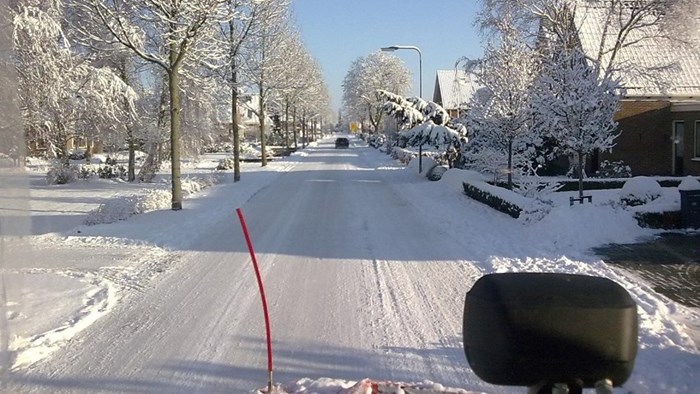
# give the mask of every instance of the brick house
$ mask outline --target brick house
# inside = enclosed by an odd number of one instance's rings
[[[621,80],[623,87],[620,109],[615,118],[619,125],[620,134],[611,153],[602,153],[591,158],[591,170],[595,171],[603,160],[622,161],[631,167],[633,175],[700,175],[700,49],[682,48],[667,40],[657,39],[646,39],[624,48],[618,54],[618,63],[628,65],[615,75]],[[593,7],[578,14],[575,19],[582,49],[593,58],[599,49],[603,29],[602,25],[603,15]],[[642,76],[640,71],[629,71],[640,65],[642,70],[656,69],[651,75]],[[648,34],[650,31],[636,31],[632,34]],[[638,37],[629,37],[632,41]]]
[[[611,154],[600,154],[600,160],[623,161],[631,167],[634,175],[700,175],[700,102],[691,98],[686,99],[670,97],[651,99],[626,96],[621,103],[621,108],[616,117],[621,133]]]

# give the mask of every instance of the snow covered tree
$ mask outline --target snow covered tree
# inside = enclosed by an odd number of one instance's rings
[[[285,68],[287,59],[283,56],[283,49],[290,37],[291,33],[288,2],[283,1],[267,2],[269,6],[264,8],[261,14],[262,22],[255,30],[246,44],[245,65],[245,77],[257,94],[258,104],[251,109],[255,112],[259,120],[261,147],[261,166],[267,166],[266,115],[267,117],[266,107],[269,101],[274,97],[273,93],[280,83],[278,78]]]
[[[513,186],[514,155],[525,152],[525,142],[530,140],[529,91],[536,75],[537,66],[535,53],[521,38],[514,24],[508,24],[509,15],[505,15],[498,27],[500,30],[497,45],[490,43],[487,47],[477,75],[480,83],[486,92],[472,97],[468,114],[465,119],[468,127],[474,134],[469,154],[477,158],[474,154],[479,150],[487,150],[504,154],[507,159],[507,175],[509,189]]]
[[[17,79],[16,68],[12,58],[13,49],[12,30],[12,14],[4,12],[0,14],[0,84],[3,88],[0,94],[0,137],[0,155],[4,154],[14,159],[14,165],[19,166],[25,155],[25,144],[22,135],[22,118],[19,111],[19,101],[17,95]],[[7,338],[0,338],[0,371],[6,371],[9,366],[9,353],[7,353]],[[5,316],[0,316],[0,331],[7,332]],[[7,10],[7,1],[0,0],[0,9]]]
[[[383,109],[388,115],[393,116],[402,131],[399,132],[399,147],[412,146],[422,146],[428,144],[445,153],[450,152],[459,152],[466,141],[466,129],[463,124],[452,123],[447,111],[439,105],[431,101],[427,101],[417,97],[406,98],[380,89],[377,93],[378,97],[386,99]],[[448,160],[452,167],[457,160],[456,155]]]
[[[460,125],[450,125],[450,126],[435,124],[432,120],[428,120],[408,130],[402,131],[400,134],[401,138],[405,140],[407,145],[412,146],[419,146],[427,144],[431,145],[444,152],[452,148],[459,149],[462,144],[466,142],[466,129]]]
[[[128,2],[103,0],[73,0],[74,6],[79,7],[87,15],[92,15],[94,20],[85,20],[84,32],[88,34],[97,25],[89,22],[96,21],[107,34],[94,34],[95,39],[109,38],[109,42],[117,43],[132,51],[141,58],[160,67],[168,78],[168,101],[170,112],[170,139],[172,186],[172,210],[182,210],[182,195],[180,162],[181,142],[181,82],[183,73],[195,71],[190,77],[196,78],[196,67],[189,67],[188,62],[208,66],[220,64],[226,48],[218,39],[217,30],[220,24],[230,19],[233,15],[227,8],[228,0],[204,0],[196,1],[168,0],[137,0]]]
[[[580,49],[575,48],[569,51],[562,50],[557,52],[552,59],[545,61],[542,72],[533,90],[532,107],[537,126],[541,128],[564,148],[566,152],[574,154],[578,160],[579,190],[579,198],[583,197],[583,178],[585,158],[595,150],[608,151],[614,146],[614,141],[618,134],[614,115],[618,109],[620,84],[608,76],[599,79],[597,66],[587,59]]]
[[[357,119],[367,119],[375,131],[379,131],[384,112],[383,108],[385,100],[378,98],[376,92],[380,89],[403,96],[410,88],[410,73],[398,57],[378,51],[357,59],[352,64],[343,81],[343,103],[347,113]]]
[[[285,123],[284,128],[284,145],[289,148],[290,138],[290,114],[296,110],[301,113],[304,119],[316,112],[319,104],[317,100],[323,100],[323,79],[320,67],[305,48],[298,32],[292,31],[282,50],[282,56],[286,59],[286,66],[277,76],[277,85],[275,93],[278,99],[273,102],[273,110],[280,114],[284,114]],[[296,148],[297,140],[296,128],[292,127],[293,138]],[[306,131],[304,126],[302,131]]]
[[[62,29],[63,9],[60,2],[47,2],[40,7],[20,5],[14,18],[14,29],[13,40],[18,69],[20,98],[26,129],[32,139],[42,138],[48,145],[49,154],[60,159],[67,160],[68,153],[66,149],[69,140],[78,137],[98,137],[95,130],[105,133],[120,127],[120,121],[134,111],[135,92],[108,67],[95,67],[84,57],[73,50]]]
[[[422,112],[414,106],[414,103],[400,95],[383,90],[378,90],[377,94],[379,98],[385,100],[383,107],[384,112],[391,116],[395,119],[399,129],[411,128],[415,125],[424,121],[424,117]]]
[[[695,0],[490,0],[483,0],[483,6],[479,18],[479,24],[483,30],[493,32],[504,22],[503,15],[513,15],[510,23],[528,41],[539,46],[539,50],[547,50],[547,41],[566,41],[569,47],[582,46],[586,54],[600,69],[601,76],[619,78],[622,73],[634,75],[636,84],[642,81],[661,83],[659,76],[663,73],[674,71],[675,63],[663,64],[651,64],[630,56],[632,49],[647,46],[651,43],[662,42],[666,45],[687,49],[700,47],[697,37],[699,31],[700,4]],[[580,27],[589,22],[590,26],[583,32]],[[581,34],[587,36],[581,41]]]

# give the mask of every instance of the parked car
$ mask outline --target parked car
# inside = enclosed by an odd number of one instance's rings
[[[349,143],[350,145],[349,139],[344,137],[340,137],[335,140],[335,147],[336,149],[341,148],[349,148]]]

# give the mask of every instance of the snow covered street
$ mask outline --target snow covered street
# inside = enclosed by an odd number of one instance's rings
[[[4,279],[8,286],[8,307],[24,302],[23,318],[10,319],[11,347],[18,351],[4,392],[37,393],[75,392],[244,393],[264,386],[267,377],[263,319],[257,285],[235,210],[242,207],[261,266],[271,313],[275,370],[274,381],[284,384],[325,377],[355,381],[365,378],[411,382],[430,381],[474,391],[514,394],[525,390],[484,384],[469,368],[461,344],[464,295],[484,273],[513,271],[562,272],[603,276],[622,284],[639,304],[640,348],[634,373],[620,393],[690,393],[700,388],[700,352],[696,347],[699,310],[682,306],[654,293],[652,286],[631,274],[604,264],[588,250],[601,244],[630,242],[653,233],[639,228],[629,212],[604,204],[556,207],[542,221],[531,223],[515,220],[461,194],[461,172],[450,170],[440,182],[429,182],[410,166],[405,169],[382,153],[354,141],[350,149],[336,150],[329,139],[295,156],[244,173],[240,184],[228,179],[185,200],[183,211],[153,211],[111,224],[54,229],[49,215],[43,228],[56,232],[10,241],[4,251]],[[28,331],[33,322],[31,314],[44,315],[39,333],[11,343],[13,330]],[[31,211],[40,210],[50,202],[36,197],[32,188]],[[29,305],[32,297],[41,297],[39,289],[46,289],[48,299]],[[50,316],[53,309],[71,311],[69,316]]]

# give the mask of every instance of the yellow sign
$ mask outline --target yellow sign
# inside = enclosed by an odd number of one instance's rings
[[[350,130],[352,133],[356,133],[360,128],[360,127],[359,123],[355,122],[351,122],[350,125]]]

